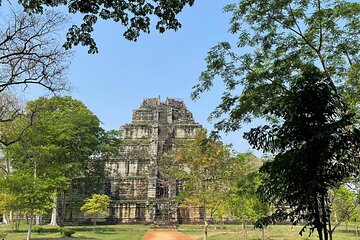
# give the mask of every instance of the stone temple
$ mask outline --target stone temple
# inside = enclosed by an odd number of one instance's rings
[[[202,217],[202,213],[201,209],[194,209],[180,208],[174,199],[178,191],[178,184],[171,184],[168,179],[162,177],[158,164],[163,153],[177,149],[183,145],[186,141],[193,139],[196,133],[202,126],[194,121],[192,113],[186,107],[182,100],[166,98],[165,102],[161,102],[160,98],[152,98],[143,100],[139,108],[133,111],[131,123],[125,124],[120,128],[121,136],[120,154],[107,162],[107,169],[109,176],[109,193],[112,201],[110,207],[110,215],[108,220],[118,223],[143,223],[172,224],[194,222],[198,222]]]

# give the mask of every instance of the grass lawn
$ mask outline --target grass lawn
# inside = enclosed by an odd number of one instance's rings
[[[261,232],[259,229],[255,229],[251,226],[246,226],[246,231],[241,229],[241,226],[235,225],[226,225],[224,229],[217,229],[213,226],[210,227],[209,232],[209,240],[257,240],[261,239]],[[265,233],[265,239],[268,240],[318,240],[316,233],[312,236],[308,237],[309,233],[308,231],[303,234],[305,236],[299,236],[299,232],[302,227],[296,226],[296,227],[289,225],[273,225],[266,228]],[[340,227],[336,229],[333,238],[335,240],[360,240],[360,237],[356,237],[355,226],[349,226],[349,230],[345,230],[345,227]],[[202,225],[181,225],[178,230],[188,235],[194,236],[197,240],[201,240],[203,235],[202,229]]]
[[[44,232],[39,234],[35,232],[31,235],[33,240],[41,239],[76,240],[141,240],[143,236],[149,227],[144,225],[109,225],[105,226],[98,226],[95,234],[93,231],[92,226],[76,227],[66,227],[77,232],[71,237],[62,237],[55,227],[43,226],[45,230]],[[257,240],[261,239],[261,231],[250,226],[246,226],[246,231],[241,229],[241,226],[237,225],[229,225],[221,226],[216,228],[212,225],[209,230],[209,240]],[[301,227],[294,227],[287,225],[278,225],[274,226],[269,226],[265,231],[265,240],[315,240],[319,239],[315,235],[309,238],[308,236],[308,232],[306,232],[304,237],[299,236],[298,233]],[[11,231],[11,225],[0,225],[0,232],[5,232],[8,234],[5,240],[21,240],[26,239],[26,225],[22,224],[20,228],[20,232],[15,233]],[[360,237],[356,237],[354,225],[350,225],[349,230],[345,230],[344,226],[336,230],[334,236],[334,240],[360,240]],[[181,232],[192,236],[196,239],[201,240],[203,235],[202,229],[202,225],[180,225],[179,230]]]
[[[93,230],[92,226],[75,227],[65,227],[73,230],[76,232],[70,237],[64,237],[57,231],[58,227],[42,226],[46,230],[42,233],[32,232],[32,239],[36,240],[39,239],[46,240],[44,239],[71,240],[86,240],[141,240],[148,228],[148,226],[142,225],[109,225],[107,226],[97,226],[95,234]],[[26,229],[27,225],[22,224],[19,232],[11,232],[11,225],[0,225],[0,232],[6,232],[7,234],[6,240],[19,240],[26,239],[27,230]]]

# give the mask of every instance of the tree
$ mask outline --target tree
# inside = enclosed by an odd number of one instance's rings
[[[329,231],[331,231],[331,235],[335,230],[341,223],[345,222],[346,224],[346,231],[348,222],[357,217],[357,210],[359,203],[354,192],[343,185],[342,184],[339,188],[329,192],[330,198],[330,202],[332,210],[332,215],[331,217],[335,224]]]
[[[177,30],[182,26],[176,17],[183,9],[187,5],[192,6],[195,0],[166,1],[156,0],[137,0],[133,1],[129,0],[113,1],[75,0],[77,1],[45,1],[39,0],[30,2],[21,0],[19,2],[23,7],[26,12],[33,13],[43,13],[44,8],[63,6],[67,7],[69,13],[75,14],[80,13],[84,15],[82,24],[80,26],[74,25],[69,29],[66,36],[67,40],[64,46],[68,49],[79,44],[89,46],[89,53],[96,53],[98,50],[95,42],[91,35],[94,29],[95,24],[99,18],[105,20],[111,20],[124,26],[126,29],[123,34],[126,39],[136,41],[141,33],[150,33],[150,22],[157,18],[156,28],[161,34],[169,29]]]
[[[255,171],[245,173],[238,181],[234,181],[236,185],[232,194],[228,197],[229,205],[229,209],[230,213],[238,219],[241,223],[243,227],[243,230],[245,230],[245,224],[251,223],[255,223],[260,218],[268,215],[269,211],[269,206],[260,199],[257,193],[257,190],[261,182],[260,174]]]
[[[18,96],[24,93],[34,85],[54,93],[67,90],[69,87],[65,77],[69,62],[70,52],[60,47],[57,41],[57,31],[60,30],[66,21],[66,19],[62,14],[49,11],[46,11],[42,16],[23,13],[14,11],[8,16],[4,22],[0,24],[1,28],[0,35],[0,124],[1,131],[0,138],[0,143],[6,147],[17,141],[21,138],[22,134],[32,123],[32,118],[28,118],[28,123],[19,129],[19,125],[11,123],[17,118],[24,114],[24,105]],[[35,114],[27,112],[28,117]]]
[[[5,121],[0,123],[0,151],[2,155],[0,159],[0,179],[10,176],[13,171],[12,162],[12,158],[8,156],[7,150],[9,146],[20,140],[26,130],[31,126],[34,116],[34,112],[29,113],[28,118],[24,114],[20,114],[13,118],[13,117],[8,118],[5,120],[4,116],[8,114],[12,114],[10,111],[0,117]],[[13,213],[10,209],[10,211],[5,211],[2,219],[3,223],[8,223],[13,221]],[[17,221],[15,221],[15,227],[17,230],[18,226]],[[3,107],[3,109],[6,108],[6,103]]]
[[[231,153],[228,147],[219,142],[210,140],[206,135],[206,130],[198,131],[193,141],[186,142],[183,147],[178,150],[175,156],[175,160],[171,158],[172,161],[160,167],[161,174],[168,174],[169,179],[175,179],[180,182],[180,200],[180,206],[191,208],[201,208],[204,225],[204,239],[207,239],[208,228],[215,217],[221,218],[224,214],[228,213],[230,198],[237,190],[237,184],[239,181],[249,169],[247,164],[251,162],[255,158],[250,154],[239,154]]]
[[[355,204],[357,204],[357,209],[356,207],[355,212],[352,216],[351,220],[355,222],[356,226],[356,235],[358,238],[359,234],[359,228],[360,210],[360,185],[359,178],[355,178],[357,179],[353,179],[351,186],[351,190],[355,193]]]
[[[54,97],[50,98],[40,98],[27,104],[27,108],[31,113],[33,108],[37,108],[36,120],[30,128],[28,128],[21,140],[8,147],[6,151],[7,156],[12,158],[12,164],[15,170],[20,170],[31,169],[35,177],[40,176],[51,176],[55,177],[62,176],[72,180],[82,176],[90,161],[90,157],[98,151],[100,143],[100,138],[103,131],[100,127],[100,120],[82,103],[69,97]],[[63,184],[64,188],[60,189],[62,202],[60,224],[63,225],[65,217],[66,188]]]
[[[262,164],[262,161],[250,153],[233,153],[226,166],[224,173],[224,177],[227,181],[229,186],[228,194],[223,198],[226,202],[226,213],[235,219],[239,220],[246,236],[247,232],[245,224],[254,223],[261,217],[267,216],[270,211],[269,205],[261,200],[257,194],[257,190],[261,181],[261,175],[257,172]]]
[[[57,34],[66,21],[66,18],[60,13],[50,11],[46,11],[43,16],[35,15],[29,15],[25,13],[17,12],[12,12],[7,22],[1,25],[0,40],[0,64],[1,68],[0,83],[0,94],[9,91],[10,96],[15,87],[22,89],[26,89],[30,85],[36,84],[49,90],[52,92],[56,92],[68,89],[68,85],[64,78],[64,74],[68,67],[68,62],[69,52],[58,46],[59,42],[55,41]]]
[[[182,205],[188,207],[201,207],[203,212],[204,232],[204,240],[208,239],[207,238],[208,227],[211,222],[214,215],[224,201],[223,200],[226,189],[226,182],[221,180],[223,174],[222,170],[226,162],[230,156],[228,149],[219,143],[210,141],[206,136],[206,132],[204,130],[197,133],[194,140],[187,143],[178,151],[176,158],[176,163],[181,165],[184,180],[181,184],[182,188],[187,190],[179,192],[183,197]]]
[[[94,231],[95,233],[96,222],[97,218],[101,216],[107,216],[108,214],[108,207],[110,202],[110,198],[107,195],[93,194],[91,198],[90,199],[86,199],[86,202],[81,208],[82,211],[85,211],[86,215],[87,215],[93,218],[94,226],[93,232]]]
[[[74,179],[73,178],[71,190],[72,192],[67,199],[68,205],[69,214],[69,218],[72,219],[72,215],[78,213],[80,208],[83,204],[83,200],[87,198],[91,197],[92,194],[102,194],[106,191],[105,187],[107,183],[106,162],[111,158],[117,155],[120,149],[119,146],[120,141],[119,136],[120,132],[116,130],[111,130],[102,132],[100,136],[100,145],[96,151],[87,161],[86,167],[82,170],[82,175]]]
[[[66,182],[66,178],[60,178],[36,177],[30,172],[22,171],[17,171],[17,172],[0,181],[0,185],[1,193],[8,197],[4,199],[3,198],[0,204],[6,210],[16,211],[24,214],[29,220],[29,225],[28,229],[27,240],[31,239],[32,226],[33,218],[36,213],[41,214],[50,211],[52,207],[53,191]]]
[[[108,131],[103,131],[99,137],[100,143],[96,151],[96,153],[92,155],[88,162],[83,175],[82,181],[84,181],[84,189],[83,193],[88,197],[93,193],[97,193],[99,194],[104,192],[104,188],[107,177],[106,166],[106,162],[113,157],[117,156],[120,150],[119,146],[120,142],[120,132],[117,130],[110,130]]]
[[[316,229],[320,240],[332,238],[330,215],[331,211],[329,190],[336,188],[349,178],[359,174],[360,131],[355,127],[353,114],[344,114],[343,108],[344,106],[322,72],[313,66],[308,66],[303,72],[289,87],[289,93],[278,99],[278,105],[268,111],[282,121],[275,123],[254,128],[244,135],[251,145],[266,152],[271,152],[275,154],[274,159],[267,162],[259,170],[265,175],[259,188],[259,193],[263,199],[273,204],[277,208],[276,212],[269,217],[261,219],[258,223],[266,225],[275,221],[288,219],[294,224],[298,224],[301,220],[305,220],[306,224],[300,232],[301,235],[306,228],[310,227],[310,235]]]
[[[283,136],[274,128],[267,126],[257,130],[257,138],[252,138],[259,148],[276,153],[283,151],[283,154],[276,155],[275,159],[264,166],[263,171],[269,174],[268,180],[275,178],[277,183],[289,191],[284,191],[273,182],[276,192],[283,196],[293,197],[295,202],[298,197],[301,203],[293,203],[297,206],[315,206],[313,200],[305,199],[301,202],[302,188],[297,189],[295,176],[299,177],[308,172],[309,182],[313,175],[309,173],[317,167],[319,171],[328,173],[329,159],[335,158],[339,168],[338,175],[330,182],[315,177],[313,185],[322,189],[309,188],[316,192],[320,191],[324,198],[320,201],[324,204],[329,186],[337,187],[347,174],[358,175],[353,161],[357,154],[357,130],[351,131],[353,122],[358,120],[357,113],[359,109],[359,77],[360,65],[359,61],[360,37],[359,33],[360,17],[360,3],[351,1],[333,1],[329,0],[281,1],[260,1],[250,0],[228,5],[223,10],[232,13],[230,32],[238,35],[237,46],[243,51],[238,55],[229,42],[223,42],[212,48],[207,57],[207,67],[200,77],[200,81],[194,88],[192,99],[198,98],[202,92],[210,90],[213,85],[213,81],[219,77],[224,81],[225,89],[221,101],[209,117],[215,121],[215,131],[234,131],[255,118],[261,118],[280,126],[288,115],[301,119],[295,115],[296,111],[304,110],[301,114],[308,114],[305,109],[294,109],[292,113],[289,108],[295,106],[295,99],[290,86],[294,85],[308,66],[317,66],[318,70],[314,72],[317,77],[321,70],[323,83],[319,80],[311,82],[315,89],[319,83],[330,86],[317,94],[329,96],[329,102],[322,100],[322,109],[311,109],[311,105],[318,102],[313,101],[307,105],[315,114],[329,117],[322,124],[333,121],[337,122],[334,116],[339,117],[339,130],[343,131],[344,136],[335,132],[334,136],[345,139],[349,136],[348,146],[337,143],[336,150],[330,151],[330,145],[319,146],[325,156],[314,150],[312,158],[299,156],[306,151],[288,151],[292,144],[298,145],[295,149],[299,147],[301,142],[297,142],[284,132]],[[288,142],[284,141],[276,142],[277,138],[288,137]],[[334,108],[332,114],[326,106],[326,102]],[[318,219],[316,225],[320,226],[326,222]],[[302,122],[302,127],[309,128],[314,122],[307,125]],[[304,160],[314,159],[314,165]],[[340,170],[340,162],[347,171]],[[297,166],[295,159],[302,159],[306,162],[299,161]],[[294,174],[294,168],[303,170]],[[351,155],[351,145],[355,146]],[[282,169],[282,165],[291,168]],[[288,105],[286,101],[290,101],[292,105]],[[326,164],[320,165],[323,160]],[[340,155],[341,149],[345,150]],[[324,212],[323,216],[329,215]],[[326,231],[325,225],[322,230]]]
[[[2,192],[0,192],[0,212],[2,215],[2,223],[6,224],[9,223],[10,219],[7,219],[7,214],[10,214],[12,211],[9,207],[13,201],[13,197],[9,194]]]
[[[253,118],[263,118],[267,120],[273,120],[273,116],[267,110],[277,103],[277,99],[288,92],[288,88],[295,76],[301,72],[304,65],[316,65],[322,71],[333,90],[348,106],[350,112],[357,112],[359,105],[359,101],[360,43],[359,27],[360,23],[360,3],[352,1],[314,0],[296,1],[292,0],[280,1],[275,0],[265,1],[250,0],[228,5],[223,10],[232,14],[229,32],[238,36],[238,41],[236,45],[239,49],[240,56],[229,42],[223,42],[211,48],[206,59],[207,65],[206,70],[201,73],[198,84],[193,87],[192,99],[197,99],[202,92],[210,90],[216,77],[220,77],[223,81],[225,88],[221,102],[212,113],[210,119],[219,121],[214,124],[218,131],[234,131],[240,128],[242,124],[250,122]]]
[[[28,102],[26,110],[31,113],[36,107],[36,120],[26,132],[23,138],[18,142],[7,149],[13,158],[13,167],[17,169],[30,168],[34,170],[35,176],[38,172],[45,171],[49,164],[57,164],[61,167],[59,171],[66,174],[70,177],[79,173],[86,166],[89,156],[95,153],[100,143],[100,136],[103,130],[100,127],[100,121],[83,103],[70,97],[58,97],[46,98],[42,97],[36,100]]]

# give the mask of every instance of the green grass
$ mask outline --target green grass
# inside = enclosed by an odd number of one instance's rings
[[[255,229],[251,226],[247,226],[244,230],[238,225],[226,225],[224,229],[215,229],[215,226],[210,226],[209,231],[209,240],[257,240],[261,239],[261,230]],[[316,233],[312,236],[308,237],[309,233],[308,231],[303,234],[303,236],[299,236],[300,226],[295,227],[290,225],[273,225],[275,226],[270,226],[265,229],[265,240],[318,240]],[[360,237],[356,237],[355,230],[355,225],[349,226],[349,230],[345,230],[345,227],[341,227],[335,230],[333,238],[335,240],[360,240]],[[188,235],[194,236],[198,240],[202,239],[203,234],[203,230],[201,225],[181,225],[178,230]]]
[[[144,225],[108,225],[106,226],[98,226],[96,231],[94,234],[92,226],[76,227],[66,227],[72,229],[76,232],[72,237],[62,237],[56,227],[44,226],[45,230],[44,232],[39,234],[34,232],[31,239],[68,240],[141,240],[143,236],[149,227]],[[261,232],[259,229],[255,229],[251,226],[247,226],[244,231],[239,225],[228,225],[216,227],[212,224],[209,229],[209,240],[257,240],[261,239]],[[298,233],[301,227],[294,227],[287,225],[278,225],[274,226],[269,226],[265,231],[265,240],[317,240],[316,234],[309,238],[307,231],[304,235],[304,237],[299,236]],[[12,232],[11,225],[0,225],[0,232],[6,232],[7,234],[6,240],[21,240],[26,239],[26,224],[21,224],[19,232]],[[347,231],[343,225],[335,231],[334,240],[360,240],[360,237],[355,237],[355,225],[349,225],[349,229]],[[202,239],[203,234],[202,225],[180,225],[179,231],[192,236],[199,240]]]
[[[75,231],[75,234],[70,237],[64,237],[57,231],[58,227],[45,226],[41,226],[45,228],[44,232],[39,234],[35,232],[32,233],[32,239],[36,240],[39,239],[46,240],[44,239],[71,240],[125,240],[141,240],[148,228],[148,226],[142,225],[110,225],[106,226],[96,226],[96,231],[94,234],[92,226],[76,227],[65,227]],[[6,232],[7,234],[6,240],[19,240],[26,239],[27,230],[27,226],[25,224],[21,224],[19,232],[13,232],[11,229],[11,225],[0,225],[0,232]]]

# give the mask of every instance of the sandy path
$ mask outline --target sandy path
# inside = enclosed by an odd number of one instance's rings
[[[188,236],[179,232],[175,230],[148,230],[144,236],[143,236],[142,240],[193,240],[195,239],[190,236]]]

